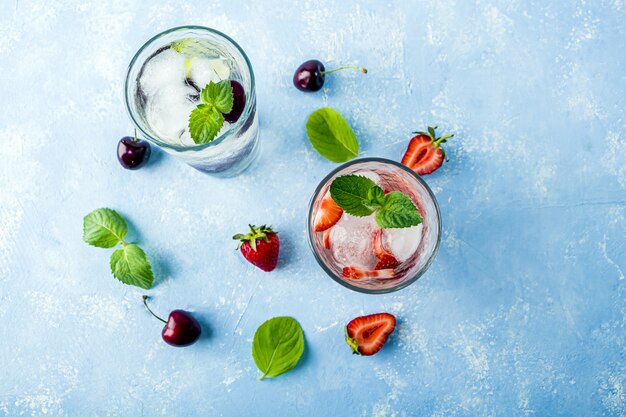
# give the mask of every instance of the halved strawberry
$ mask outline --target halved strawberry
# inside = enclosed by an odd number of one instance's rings
[[[417,131],[415,136],[411,139],[403,157],[401,163],[414,170],[417,174],[422,175],[430,174],[441,166],[445,157],[445,151],[441,148],[441,144],[455,135],[445,135],[439,138],[436,135],[437,126],[432,127],[428,126],[428,132]]]
[[[323,235],[323,240],[324,248],[329,249],[331,249],[330,233],[330,229],[326,229],[328,230],[324,230]]]
[[[366,278],[383,279],[387,279],[394,278],[395,274],[394,269],[383,269],[371,271],[372,270],[366,270],[356,267],[351,266],[349,267],[343,267],[343,277],[348,279],[357,280]]]
[[[400,265],[398,261],[392,253],[384,248],[382,240],[382,236],[383,232],[380,228],[374,230],[372,237],[372,244],[374,251],[374,253],[379,260],[375,268],[376,270],[389,269],[389,268],[393,269]]]
[[[330,196],[330,194],[324,197],[316,214],[314,222],[314,232],[321,232],[328,229],[336,224],[340,219],[343,213],[343,211],[334,201]]]
[[[352,349],[354,354],[358,354],[367,356],[372,355],[378,352],[386,342],[389,335],[394,331],[396,323],[395,317],[388,313],[379,313],[370,315],[358,317],[349,322],[345,330],[346,335],[345,338],[346,342]]]

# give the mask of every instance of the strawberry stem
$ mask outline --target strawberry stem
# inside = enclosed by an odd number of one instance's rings
[[[437,147],[440,146],[441,143],[446,142],[447,139],[454,137],[454,134],[449,134],[451,135],[445,135],[440,138],[437,138],[433,143],[433,145]]]
[[[273,234],[277,233],[273,231],[270,226],[263,225],[259,227],[249,224],[250,232],[244,235],[242,234],[237,234],[233,236],[233,240],[239,240],[240,242],[237,249],[240,249],[242,245],[246,242],[248,242],[251,248],[256,252],[256,240],[260,239],[266,242],[269,242],[268,234]]]

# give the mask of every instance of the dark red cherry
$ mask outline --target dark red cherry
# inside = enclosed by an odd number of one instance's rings
[[[325,69],[324,64],[317,60],[308,60],[299,66],[294,75],[293,82],[296,88],[302,91],[314,92],[319,90],[323,87],[325,79]]]
[[[241,83],[234,80],[230,80],[230,84],[233,91],[233,106],[231,112],[227,114],[224,114],[225,121],[231,123],[235,123],[241,116],[244,110],[246,102],[246,97],[244,89]]]
[[[123,138],[118,142],[117,152],[118,160],[123,167],[130,170],[135,170],[140,168],[148,162],[151,153],[151,149],[150,145],[147,141],[128,136]]]
[[[323,63],[318,60],[308,60],[299,66],[293,77],[293,82],[296,88],[302,91],[309,92],[319,91],[323,87],[325,80],[325,75],[329,73],[349,68],[356,69],[367,74],[367,70],[363,68],[354,66],[344,66],[326,71]]]
[[[162,333],[162,339],[169,345],[177,347],[183,347],[188,346],[196,342],[199,338],[201,334],[201,327],[197,320],[188,312],[181,310],[174,310],[170,313],[167,322],[152,312],[147,303],[147,296],[143,295],[144,304],[148,311],[157,319],[165,323]]]

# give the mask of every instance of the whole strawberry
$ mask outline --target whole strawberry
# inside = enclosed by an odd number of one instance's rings
[[[253,225],[249,225],[251,231],[246,234],[235,234],[232,239],[240,240],[238,247],[246,260],[264,271],[269,272],[275,269],[277,264],[279,252],[279,237],[271,228],[264,225],[258,228]]]

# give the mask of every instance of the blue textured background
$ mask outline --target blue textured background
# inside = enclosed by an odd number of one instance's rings
[[[0,15],[0,415],[145,416],[315,415],[352,416],[626,415],[626,255],[626,4],[623,0],[573,1],[367,1],[356,3],[332,0],[247,2],[218,0],[153,2],[148,0],[62,1],[1,0]],[[412,131],[434,123],[457,135],[447,146],[450,161],[427,179],[439,199],[443,216],[443,241],[435,264],[421,280],[400,293],[371,297],[344,289],[322,274],[305,242],[305,209],[317,181],[335,166],[312,151],[303,130],[308,113],[327,104],[341,111],[357,133],[363,155],[400,159]],[[118,138],[133,132],[121,99],[126,66],[143,41],[169,27],[192,23],[212,26],[233,36],[248,53],[256,72],[262,147],[259,161],[242,176],[227,180],[208,177],[158,151],[148,168],[133,173],[121,169],[114,154]],[[82,216],[101,205],[118,209],[132,224],[131,238],[147,249],[158,278],[151,292],[153,309],[163,314],[176,307],[193,311],[204,321],[206,337],[191,348],[173,349],[160,340],[161,325],[144,311],[139,290],[119,284],[108,272],[109,250],[91,248],[81,241]],[[254,330],[265,318],[286,314],[296,317],[304,328],[308,348],[298,368],[274,380],[260,381],[249,351]],[[343,325],[354,316],[386,310],[398,316],[399,326],[382,352],[370,358],[352,356],[343,341]],[[281,232],[282,250],[279,269],[267,275],[242,261],[229,237],[250,223],[272,223]],[[352,71],[331,75],[323,92],[307,95],[291,87],[292,72],[302,60],[315,57],[331,66],[356,62],[371,70],[367,76]]]

